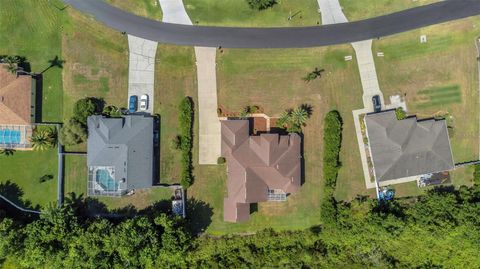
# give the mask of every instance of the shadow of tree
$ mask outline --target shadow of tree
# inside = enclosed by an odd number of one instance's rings
[[[147,216],[157,216],[162,213],[171,214],[171,200],[160,200],[148,207],[143,209],[138,209],[131,204],[120,208],[113,209],[109,209],[106,204],[94,197],[86,197],[82,194],[78,195],[75,193],[68,193],[65,199],[65,205],[71,205],[74,209],[77,215],[84,218],[95,217],[103,217],[115,219],[133,217],[138,215]]]
[[[53,59],[48,61],[50,65],[47,68],[40,72],[42,74],[49,70],[50,69],[54,67],[59,67],[57,68],[63,69],[63,65],[65,62],[65,60],[60,59],[58,55],[53,58]]]
[[[30,201],[23,198],[24,192],[18,185],[10,180],[5,181],[7,182],[0,182],[0,194],[18,206],[27,209],[35,210],[40,211],[40,205],[34,205]],[[6,213],[16,217],[22,216],[26,217],[30,217],[33,215],[28,213],[22,212],[12,206],[8,203],[2,199],[0,199],[0,205],[4,208]]]
[[[5,148],[7,149],[0,149],[0,155],[11,156],[13,156],[16,151],[15,149],[9,149]]]
[[[210,225],[212,221],[211,219],[213,215],[213,208],[207,203],[203,201],[192,198],[188,198],[186,202],[186,209],[187,221],[186,228],[193,234],[197,234],[202,232]]]

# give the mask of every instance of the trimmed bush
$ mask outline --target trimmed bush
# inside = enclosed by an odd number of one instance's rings
[[[179,113],[180,135],[181,146],[182,156],[181,160],[182,164],[181,180],[181,184],[184,188],[188,188],[193,182],[192,169],[193,171],[192,160],[193,132],[193,117],[194,113],[193,108],[193,100],[189,97],[185,97],[181,102],[179,106]]]
[[[397,107],[395,111],[397,120],[402,120],[406,118],[407,116],[406,112],[404,111],[402,107]]]
[[[217,164],[222,165],[220,164],[225,164],[226,163],[226,159],[223,157],[219,157],[217,160]]]

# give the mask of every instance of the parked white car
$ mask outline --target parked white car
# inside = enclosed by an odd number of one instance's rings
[[[140,101],[140,110],[144,111],[148,109],[148,104],[149,100],[148,95],[145,94],[141,96]]]

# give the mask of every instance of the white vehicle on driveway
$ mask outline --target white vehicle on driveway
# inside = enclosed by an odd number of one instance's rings
[[[149,99],[147,94],[145,94],[141,96],[140,101],[140,110],[144,111],[148,109],[148,105]]]

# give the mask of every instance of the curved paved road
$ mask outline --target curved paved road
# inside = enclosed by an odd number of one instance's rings
[[[480,14],[480,0],[448,0],[399,12],[356,22],[345,23],[321,26],[273,28],[250,28],[194,26],[164,23],[137,16],[109,5],[101,0],[63,0],[79,10],[94,16],[97,20],[116,30],[162,43],[211,47],[246,48],[276,48],[309,47],[348,43],[390,35],[430,25]]]

